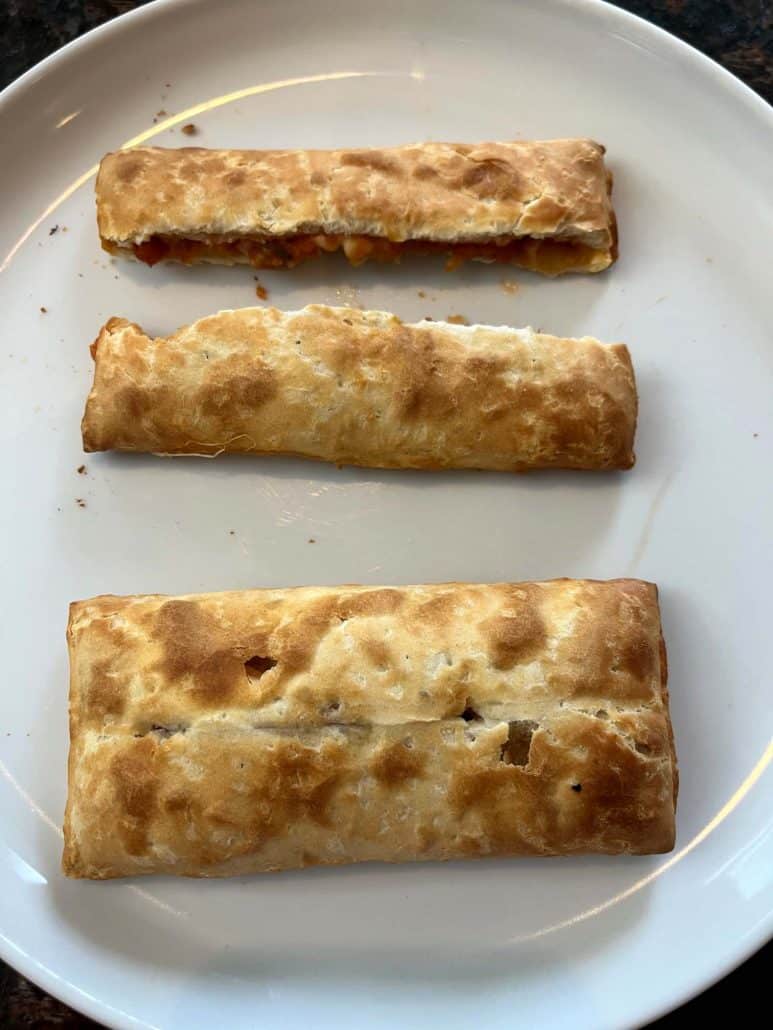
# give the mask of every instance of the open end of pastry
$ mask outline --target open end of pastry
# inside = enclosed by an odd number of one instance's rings
[[[595,248],[576,240],[500,237],[490,241],[453,244],[423,240],[390,241],[380,237],[329,235],[316,234],[281,237],[250,236],[194,238],[172,235],[155,235],[140,243],[119,244],[103,239],[103,248],[113,253],[130,251],[139,260],[151,266],[161,261],[175,261],[187,264],[206,262],[249,264],[258,268],[291,268],[322,253],[342,249],[349,262],[356,266],[366,261],[397,262],[407,253],[426,255],[447,255],[449,270],[468,260],[512,264],[549,275],[556,275],[570,271],[599,271],[609,266],[615,258],[615,247]]]

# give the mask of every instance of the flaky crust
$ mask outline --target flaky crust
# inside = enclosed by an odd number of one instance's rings
[[[259,236],[273,238],[313,234],[374,237],[395,242],[419,240],[451,244],[484,242],[504,238],[554,239],[584,245],[588,252],[578,255],[575,270],[596,272],[610,265],[616,255],[616,226],[610,198],[611,178],[604,165],[604,146],[586,139],[465,144],[425,143],[382,149],[311,151],[271,151],[140,148],[107,154],[101,162],[96,188],[99,232],[106,249],[131,256],[133,246],[157,236],[217,240]],[[231,263],[245,260],[244,256],[212,254],[207,260]]]
[[[504,327],[468,326],[429,322],[407,325],[391,314],[313,305],[288,314],[269,307],[224,311],[185,327],[166,339],[151,339],[138,326],[123,319],[110,319],[94,345],[96,369],[82,424],[85,451],[113,449],[175,454],[237,452],[298,455],[344,464],[390,468],[472,468],[518,471],[534,468],[621,469],[632,467],[637,398],[630,356],[623,344],[605,345],[589,337],[573,340]]]
[[[509,855],[664,852],[673,847],[676,780],[657,593],[654,585],[636,580],[594,581],[560,580],[542,583],[286,589],[185,596],[101,597],[71,604],[69,625],[71,742],[63,867],[68,876],[98,878],[161,872],[195,876],[217,876],[368,860],[395,861]]]

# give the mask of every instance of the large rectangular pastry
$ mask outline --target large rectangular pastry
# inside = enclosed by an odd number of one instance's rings
[[[353,265],[369,259],[395,262],[407,252],[448,255],[452,266],[469,259],[510,263],[550,275],[571,271],[596,272],[607,268],[616,258],[617,242],[615,218],[610,199],[612,179],[604,164],[604,147],[586,138],[469,144],[425,143],[379,149],[308,151],[135,148],[105,155],[101,163],[96,185],[98,222],[103,247],[111,253],[132,257],[151,265],[160,261],[244,263],[263,268],[292,267],[323,252],[342,249]]]
[[[537,583],[280,589],[182,596],[105,596],[71,604],[68,634],[71,667],[69,789],[64,828],[64,872],[73,877],[104,878],[151,873],[220,876],[371,860],[398,861],[511,855],[642,854],[668,851],[673,847],[677,776],[666,689],[666,663],[655,585],[624,578],[607,582],[564,580]]]
[[[564,339],[523,329],[424,322],[410,325],[387,313],[312,305],[294,313],[259,307],[218,313],[156,340],[125,319],[110,319],[94,344],[95,375],[81,427],[86,452],[112,449],[170,454],[292,454],[344,464],[390,468],[472,468],[517,471],[536,468],[621,469],[631,468],[638,400],[630,358],[624,344],[605,345],[592,338]]]

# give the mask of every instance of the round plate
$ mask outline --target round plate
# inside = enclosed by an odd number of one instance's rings
[[[773,903],[770,550],[773,365],[769,264],[773,228],[770,109],[697,53],[637,19],[597,2],[399,0],[376,13],[357,0],[245,0],[219,4],[166,0],[111,23],[45,61],[7,91],[0,102],[0,137],[8,142],[0,169],[2,352],[4,683],[0,705],[0,951],[20,971],[76,1007],[113,1026],[463,1027],[562,1026],[601,1028],[640,1023],[687,998],[757,947],[771,930]],[[59,870],[67,743],[66,603],[98,593],[175,592],[308,583],[531,579],[559,576],[641,576],[660,584],[681,772],[677,850],[670,856],[357,867],[221,882],[66,882]],[[544,280],[516,270],[470,265],[451,275],[430,260],[353,269],[335,258],[259,277],[279,308],[324,301],[391,310],[408,319],[449,315],[629,342],[642,398],[637,466],[631,473],[531,475],[385,473],[285,460],[173,459],[81,454],[78,424],[92,373],[88,345],[109,315],[126,315],[158,334],[216,310],[258,303],[251,269],[147,267],[112,260],[100,251],[94,219],[93,174],[101,154],[131,142],[188,145],[187,122],[198,129],[194,142],[209,147],[320,147],[589,135],[607,144],[621,231],[621,259],[607,274]]]

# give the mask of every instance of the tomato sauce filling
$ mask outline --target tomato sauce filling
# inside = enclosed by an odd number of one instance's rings
[[[449,244],[435,241],[413,240],[394,242],[378,237],[315,234],[270,238],[266,237],[214,238],[203,240],[167,235],[154,235],[142,243],[130,245],[137,259],[151,266],[163,260],[173,260],[188,264],[210,259],[249,264],[258,268],[289,268],[326,252],[342,249],[351,264],[358,265],[367,260],[398,262],[404,253],[449,255],[448,267],[453,268],[468,260],[515,264],[548,272],[557,272],[600,264],[599,259],[610,255],[581,243],[567,240],[503,237],[487,242]]]

